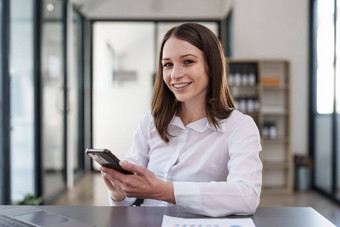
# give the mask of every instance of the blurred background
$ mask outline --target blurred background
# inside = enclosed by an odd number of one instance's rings
[[[158,46],[165,32],[172,27],[187,21],[200,23],[211,29],[220,39],[230,66],[229,81],[241,111],[251,115],[258,124],[263,139],[265,168],[264,181],[265,185],[260,206],[311,206],[335,223],[340,221],[340,77],[337,59],[338,49],[338,0],[256,0],[137,0],[0,0],[0,187],[0,204],[28,204],[33,203],[63,205],[108,205],[107,192],[94,163],[84,155],[84,150],[89,147],[110,149],[122,160],[131,144],[133,135],[141,118],[150,108],[154,77],[157,69]],[[236,83],[238,70],[247,71],[250,66],[256,77],[256,84],[244,86]],[[269,115],[264,101],[267,96],[274,97],[271,101],[274,105],[284,98],[285,113],[277,113],[271,108]],[[241,109],[243,100],[257,100],[260,106],[255,112]],[[270,141],[263,135],[274,123],[279,135]],[[279,73],[286,84],[264,84],[273,79]],[[275,154],[275,149],[282,145],[281,154]],[[272,94],[280,94],[277,99]],[[277,160],[268,164],[267,160]],[[279,130],[284,126],[284,132]]]

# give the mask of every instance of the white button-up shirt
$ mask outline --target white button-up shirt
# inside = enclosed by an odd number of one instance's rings
[[[176,206],[190,212],[211,216],[223,216],[233,214],[243,215],[253,214],[259,204],[262,179],[262,165],[259,155],[261,148],[258,129],[252,118],[234,109],[228,118],[220,122],[220,128],[216,128],[205,118],[193,122],[185,126],[179,117],[175,116],[169,125],[168,131],[171,136],[168,144],[161,139],[156,130],[150,111],[143,118],[135,134],[133,144],[126,156],[126,160],[135,164],[145,166],[163,181],[172,181],[173,183]],[[163,201],[145,199],[143,206],[169,206],[174,205]],[[114,201],[110,198],[110,205],[131,205],[136,198],[126,198],[122,201]]]

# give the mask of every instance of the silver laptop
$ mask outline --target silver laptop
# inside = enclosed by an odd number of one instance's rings
[[[41,227],[39,226],[50,227],[72,227],[76,226],[89,227],[95,226],[75,219],[64,216],[48,211],[43,210],[35,207],[29,206],[1,206],[0,210],[0,214],[3,214],[2,219],[7,217],[13,219],[13,221],[17,220],[21,222],[25,227],[24,223],[28,224],[26,225]]]

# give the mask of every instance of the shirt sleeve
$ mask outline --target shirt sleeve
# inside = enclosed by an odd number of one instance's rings
[[[148,155],[149,149],[148,139],[149,137],[150,126],[152,118],[151,112],[149,111],[150,112],[146,113],[140,122],[140,124],[134,135],[133,142],[132,146],[131,147],[127,153],[125,159],[126,160],[134,164],[139,165],[146,167],[148,163],[149,159]],[[124,200],[120,201],[116,201],[112,200],[111,196],[109,191],[108,195],[110,206],[130,206],[135,202],[136,198],[132,198],[126,197]]]
[[[262,163],[259,157],[259,153],[262,149],[260,143],[259,133],[257,127],[251,118],[247,117],[240,124],[231,134],[227,144],[230,159],[228,163],[228,169],[229,173],[226,180],[222,182],[173,182],[176,205],[181,209],[191,212],[214,217],[230,215],[250,215],[254,213],[259,205],[262,181]]]
[[[136,200],[136,198],[125,197],[125,199],[121,201],[115,201],[111,198],[110,191],[108,191],[108,197],[110,206],[131,206]]]
[[[152,116],[150,111],[146,113],[140,122],[140,124],[134,135],[133,142],[132,146],[131,147],[127,153],[125,159],[130,162],[134,164],[139,165],[146,167],[149,161],[149,147],[150,129],[152,120]]]

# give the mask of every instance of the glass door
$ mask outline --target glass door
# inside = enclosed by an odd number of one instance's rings
[[[11,126],[10,135],[10,157],[11,201],[16,202],[23,199],[26,194],[34,194],[34,113],[34,48],[34,29],[34,0],[10,0],[10,47],[9,52],[10,58],[9,62],[10,80],[10,122]]]
[[[42,47],[42,128],[43,134],[42,138],[43,172],[43,194],[47,202],[55,197],[59,192],[65,188],[65,147],[66,126],[65,122],[66,110],[65,95],[66,91],[65,86],[65,46],[64,32],[65,8],[65,2],[58,0],[43,0]]]

